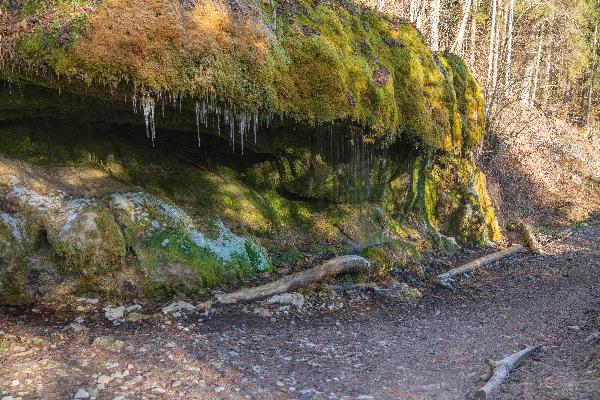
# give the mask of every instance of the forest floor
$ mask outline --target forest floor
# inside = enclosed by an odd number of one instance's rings
[[[487,371],[486,359],[500,359],[531,344],[542,347],[516,371],[497,392],[497,399],[599,399],[600,391],[600,227],[590,227],[564,238],[545,243],[543,254],[522,253],[476,273],[456,286],[456,291],[434,287],[413,303],[395,302],[368,291],[323,291],[307,294],[304,306],[277,307],[255,304],[224,307],[208,315],[198,313],[176,317],[158,314],[144,321],[112,323],[95,307],[75,318],[35,311],[0,311],[0,398],[45,399],[70,399],[76,394],[83,398],[122,399],[464,399],[466,394],[482,385]]]

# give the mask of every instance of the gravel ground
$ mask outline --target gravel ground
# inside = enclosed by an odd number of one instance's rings
[[[369,291],[321,291],[307,295],[304,306],[255,304],[217,309],[212,313],[176,316],[129,314],[130,321],[110,323],[96,305],[87,305],[88,311],[68,317],[40,310],[0,310],[0,398],[47,399],[89,398],[113,399],[464,399],[466,394],[482,385],[488,370],[485,360],[502,358],[528,345],[541,346],[531,359],[527,360],[496,393],[497,399],[600,399],[600,228],[591,228],[545,245],[544,255],[522,254],[496,264],[459,283],[455,291],[439,288],[427,290],[422,299],[406,304]]]

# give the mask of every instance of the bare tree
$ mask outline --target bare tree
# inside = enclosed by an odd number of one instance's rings
[[[477,10],[478,4],[478,0],[473,0],[472,10],[471,15],[470,40],[470,52],[469,63],[471,68],[475,68],[475,56],[477,40],[476,35],[477,37],[477,27],[476,20],[474,15]]]
[[[511,73],[512,51],[513,32],[514,8],[515,0],[510,0],[508,13],[507,28],[507,51],[506,55],[505,76],[505,96],[510,96]]]
[[[439,27],[441,8],[440,0],[432,0],[431,3],[432,14],[431,19],[431,45],[432,51],[436,52],[439,51],[440,46],[439,35]]]
[[[463,52],[464,42],[464,37],[466,32],[467,24],[468,23],[472,5],[472,0],[464,0],[463,7],[463,15],[458,31],[455,42],[452,47],[452,51],[457,54],[462,56]]]
[[[495,37],[496,33],[497,4],[498,0],[492,0],[492,12],[491,23],[489,44],[488,65],[486,85],[486,88],[488,91],[491,86],[491,81],[493,69],[494,57],[496,46],[496,41]]]
[[[587,106],[586,125],[590,126],[592,114],[593,98],[593,87],[595,78],[595,74],[597,65],[597,53],[598,31],[598,25],[596,25],[594,31],[592,43],[592,55],[593,59],[590,67],[589,80],[588,97]]]
[[[538,87],[539,72],[541,63],[543,43],[545,38],[544,36],[543,29],[540,30],[540,35],[538,48],[536,56],[534,72],[533,78],[533,82],[530,101],[530,105],[532,106],[535,104],[536,94]]]

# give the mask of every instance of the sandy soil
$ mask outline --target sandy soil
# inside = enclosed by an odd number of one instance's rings
[[[523,364],[497,392],[497,399],[600,399],[600,228],[591,228],[545,244],[545,255],[520,254],[458,283],[456,291],[433,287],[419,301],[411,304],[396,302],[367,291],[323,291],[307,296],[307,303],[300,308],[256,304],[218,309],[210,315],[194,314],[180,317],[155,315],[144,321],[112,324],[95,308],[78,316],[55,315],[40,310],[0,311],[0,395],[26,399],[66,399],[78,394],[102,399],[460,399],[482,385],[488,369],[484,360],[501,358],[528,345],[542,346],[533,357]]]

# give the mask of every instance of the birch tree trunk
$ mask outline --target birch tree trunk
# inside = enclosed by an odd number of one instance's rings
[[[497,0],[492,0],[492,15],[490,33],[489,46],[488,65],[486,87],[488,92],[491,86],[491,81],[493,66],[495,47],[496,39],[495,41],[496,28],[497,6]]]
[[[468,22],[472,4],[472,0],[464,0],[463,9],[463,16],[461,21],[456,39],[452,47],[452,51],[461,56],[463,55],[464,38],[466,31],[467,24]]]
[[[422,30],[423,26],[423,22],[426,10],[427,2],[423,0],[423,1],[420,2],[420,6],[417,17],[416,21],[415,21],[417,29]]]
[[[545,72],[543,93],[542,108],[544,111],[548,111],[548,104],[550,96],[551,80],[550,76],[552,63],[551,64],[552,56],[552,39],[550,39],[548,47],[546,53],[546,59]]]
[[[439,51],[439,30],[440,12],[441,4],[440,0],[432,0],[431,5],[432,9],[431,24],[431,45],[432,51],[436,52]]]
[[[414,23],[416,22],[419,11],[419,5],[417,0],[412,0],[410,1],[409,10],[409,17],[410,21]]]
[[[478,0],[474,0],[473,3],[471,16],[470,39],[470,54],[469,63],[471,68],[475,68],[475,50],[476,44],[477,26],[475,18],[475,13],[477,10],[478,4]]]
[[[587,113],[586,120],[586,125],[591,128],[590,124],[592,116],[593,96],[593,87],[595,78],[595,74],[597,65],[597,55],[598,29],[598,24],[595,27],[592,45],[592,54],[593,60],[590,69],[589,83],[588,96]]]
[[[538,87],[539,71],[541,63],[542,51],[543,44],[544,40],[544,35],[543,31],[540,31],[540,38],[537,52],[536,57],[532,89],[531,94],[530,105],[535,106],[536,94]]]
[[[506,68],[505,79],[505,91],[504,93],[506,97],[510,96],[511,74],[512,50],[513,31],[514,13],[514,6],[515,0],[510,0],[508,14],[507,44],[507,50],[506,63],[505,70]]]
[[[535,65],[535,59],[532,59],[528,64],[524,72],[521,94],[521,101],[523,105],[529,105],[531,98],[532,84],[533,76]]]
[[[377,10],[379,11],[383,11],[385,6],[385,0],[378,0],[377,3]]]
[[[495,101],[498,85],[499,66],[500,46],[502,39],[501,33],[502,24],[496,22],[495,42],[494,49],[493,68],[492,87],[492,91],[490,103],[490,112]],[[501,8],[502,6],[502,1],[498,0],[498,7]]]

